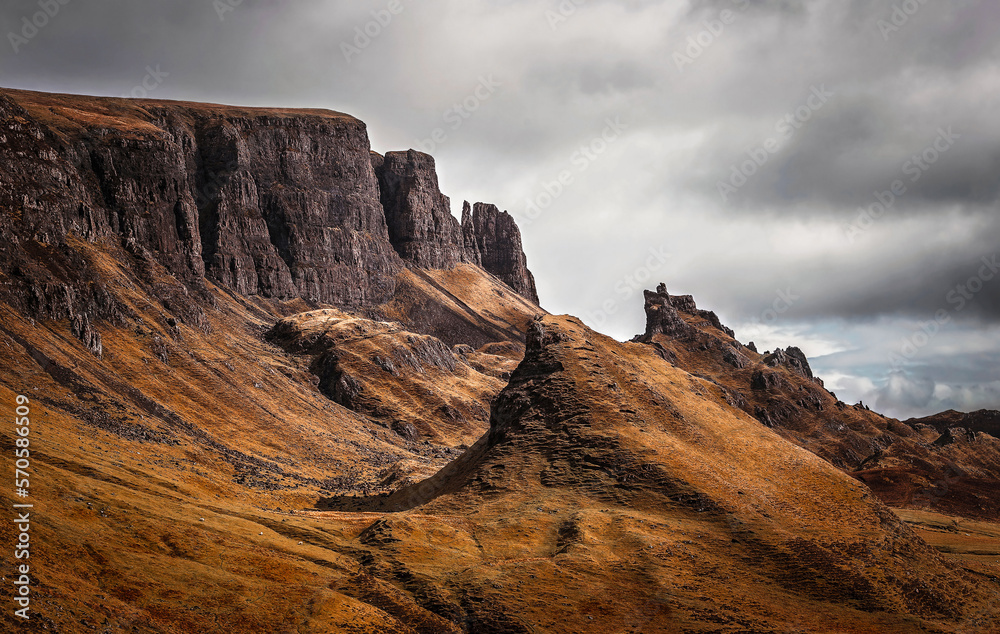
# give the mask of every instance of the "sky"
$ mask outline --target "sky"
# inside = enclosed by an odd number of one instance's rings
[[[642,290],[664,281],[672,294],[690,294],[761,351],[797,344],[808,355],[815,371],[842,400],[902,418],[949,410],[1000,409],[1000,10],[993,0],[619,0],[383,0],[350,2],[269,0],[148,1],[8,0],[0,11],[0,86],[46,91],[204,101],[241,105],[319,107],[350,113],[366,122],[374,151],[417,149],[435,156],[442,189],[458,212],[463,200],[493,202],[516,217],[544,309],[577,315],[598,331],[626,340],[643,329]]]

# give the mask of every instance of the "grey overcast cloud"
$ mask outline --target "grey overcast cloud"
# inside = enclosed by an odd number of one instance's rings
[[[689,293],[761,350],[796,344],[809,356],[815,371],[839,397],[902,418],[949,409],[1000,408],[1000,54],[1000,5],[992,0],[732,0],[676,1],[632,0],[381,0],[356,2],[253,0],[142,1],[20,0],[4,2],[0,67],[4,87],[111,96],[134,96],[267,106],[318,107],[347,112],[367,122],[373,150],[419,149],[435,156],[442,188],[457,212],[463,200],[494,202],[517,218],[544,308],[578,315],[593,327],[622,340],[643,329],[642,290],[664,281],[671,293]]]

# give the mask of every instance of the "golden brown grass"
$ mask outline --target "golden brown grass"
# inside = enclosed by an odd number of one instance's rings
[[[314,117],[337,121],[349,121],[361,124],[353,116],[324,109],[245,107],[180,101],[118,98],[36,92],[4,88],[0,90],[0,94],[9,97],[29,112],[37,121],[72,137],[96,129],[114,130],[121,133],[134,135],[149,134],[159,137],[164,131],[149,122],[151,109],[170,107],[180,112],[184,110],[203,114],[250,118],[265,117]]]
[[[570,318],[544,318],[545,331],[563,336],[546,347],[553,369],[514,379],[528,407],[507,422],[523,421],[524,429],[492,447],[482,443],[450,469],[449,493],[405,513],[315,511],[320,498],[373,490],[399,461],[433,470],[445,461],[321,395],[308,369],[309,359],[287,353],[262,336],[276,320],[307,307],[250,301],[211,288],[217,306],[205,309],[210,331],[180,324],[176,333],[164,321],[165,310],[102,246],[79,243],[122,302],[143,319],[118,328],[100,323],[106,353],[99,361],[68,333],[67,323],[34,323],[0,308],[0,403],[10,404],[18,392],[32,398],[32,459],[34,626],[38,631],[245,632],[439,632],[455,626],[472,631],[601,632],[988,632],[997,594],[984,563],[954,568],[952,557],[928,547],[852,479],[726,404],[720,388],[667,364],[644,345],[615,343]],[[470,283],[465,269],[434,277],[455,298],[451,310],[486,310],[495,295],[498,303],[485,319],[501,330],[526,317],[517,299],[496,296],[489,281]],[[349,345],[360,357],[399,343],[406,332],[342,314],[343,322],[373,329],[374,336]],[[0,450],[0,469],[12,472],[9,436]],[[0,544],[13,544],[13,524],[0,521]],[[462,389],[431,374],[438,389]],[[159,268],[157,283],[176,284]],[[6,610],[3,625],[21,627]],[[13,503],[9,487],[0,487],[5,503]],[[425,297],[442,290],[426,285]]]

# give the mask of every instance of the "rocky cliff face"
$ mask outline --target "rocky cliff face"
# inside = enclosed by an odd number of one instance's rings
[[[466,256],[468,241],[489,248],[488,269],[519,292],[526,291],[520,236],[513,223],[498,233],[486,224],[470,239],[449,212],[448,199],[439,191],[432,157],[415,152],[392,152],[373,166],[365,124],[349,115],[322,110],[250,109],[204,104],[86,97],[0,90],[0,229],[13,241],[0,252],[2,270],[14,273],[14,284],[7,287],[12,302],[40,317],[79,313],[81,303],[96,306],[94,285],[82,282],[79,264],[63,247],[70,234],[123,249],[118,260],[132,259],[131,267],[162,266],[187,292],[203,289],[205,278],[240,294],[279,299],[296,298],[354,308],[378,306],[393,297],[396,277],[405,260],[421,268],[448,268],[461,261],[480,262],[478,254]],[[50,304],[54,295],[75,294],[76,304],[33,305],[23,298],[40,294]],[[61,250],[65,266],[52,266],[55,254],[39,255],[40,250]],[[92,319],[109,316],[90,310]],[[529,297],[538,302],[531,284]]]
[[[463,260],[464,251],[461,227],[450,212],[450,201],[439,189],[434,160],[431,156],[412,150],[404,152],[389,152],[382,156],[372,152],[373,166],[378,177],[382,204],[387,222],[390,241],[401,257],[419,267],[438,269],[450,268]]]
[[[468,261],[478,264],[484,269],[497,277],[524,297],[537,304],[538,298],[533,276],[528,269],[522,248],[520,232],[512,216],[505,211],[501,212],[494,204],[478,203],[470,207],[467,201],[463,208],[462,224],[465,248],[465,256]]]
[[[323,111],[247,110],[200,104],[102,99],[8,91],[0,106],[5,131],[3,203],[20,222],[9,222],[6,230],[44,242],[61,242],[73,228],[88,239],[118,238],[128,250],[149,255],[178,279],[197,285],[203,276],[243,294],[280,298],[298,297],[353,307],[385,301],[393,292],[393,277],[401,264],[388,240],[363,122],[346,115]]]
[[[393,277],[400,264],[387,238],[385,220],[378,202],[378,187],[368,159],[368,140],[364,125],[351,117],[297,116],[289,117],[212,117],[195,119],[195,142],[199,148],[200,169],[195,164],[203,199],[201,226],[208,275],[241,293],[283,298],[298,296],[316,301],[359,307],[386,299],[393,291]]]
[[[410,149],[405,152],[389,152],[384,157],[372,152],[372,162],[379,181],[381,197],[392,245],[403,259],[419,267],[437,269],[449,269],[459,262],[474,264],[494,275],[524,297],[537,304],[538,300],[533,277],[527,267],[519,229],[510,215],[487,203],[464,204],[461,224],[450,214],[450,200],[440,192],[433,157]]]
[[[644,290],[644,307],[647,323],[645,332],[642,336],[644,341],[649,341],[655,335],[660,334],[672,337],[688,337],[694,333],[694,329],[681,318],[668,293],[664,284],[660,284],[655,291]]]

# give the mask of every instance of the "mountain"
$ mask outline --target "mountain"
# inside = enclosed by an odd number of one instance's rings
[[[966,413],[950,410],[926,417],[909,419],[904,422],[913,427],[925,425],[933,428],[943,434],[951,430],[956,433],[954,435],[986,433],[996,438],[1000,438],[1000,411],[984,409]],[[961,431],[955,430],[960,427]]]
[[[405,152],[389,152],[383,156],[372,152],[372,161],[379,183],[381,200],[388,224],[390,240],[398,253],[408,261],[425,268],[448,269],[461,262],[479,265],[506,283],[522,296],[537,304],[538,300],[534,279],[527,266],[521,246],[520,232],[511,216],[491,204],[477,203],[472,207],[465,201],[460,226],[450,212],[450,200],[439,191],[434,160],[431,156],[412,150]]]
[[[472,620],[472,631],[619,631],[886,632],[973,626],[991,611],[992,590],[978,589],[976,576],[943,560],[860,483],[813,454],[795,447],[729,402],[726,388],[673,366],[648,345],[616,342],[587,328],[577,318],[546,316],[530,324],[525,357],[493,405],[489,434],[432,478],[387,495],[326,499],[319,508],[388,514],[359,534],[356,547],[386,577],[439,608]]]
[[[989,435],[891,419],[836,401],[794,346],[762,355],[736,341],[715,314],[661,288],[646,293],[647,330],[633,342],[616,342],[567,317],[542,310],[514,220],[494,204],[467,204],[459,221],[439,187],[433,158],[415,151],[372,153],[363,122],[334,112],[0,91],[0,400],[29,409],[29,447],[5,434],[0,465],[13,475],[17,448],[27,449],[29,487],[0,489],[6,504],[30,503],[30,525],[0,522],[0,542],[12,548],[25,530],[30,537],[28,622],[6,609],[0,618],[7,630],[61,632],[990,632],[1000,626],[1000,528],[995,523],[996,439]]]
[[[444,222],[458,227],[438,189],[432,158],[411,151],[401,173],[406,192],[379,187],[364,123],[341,113],[312,110],[246,109],[200,104],[55,95],[8,90],[0,93],[0,117],[6,122],[0,203],[5,210],[1,227],[10,240],[1,253],[3,270],[13,272],[7,302],[31,314],[59,317],[71,310],[89,320],[114,318],[116,306],[89,282],[89,270],[66,242],[68,235],[92,243],[112,243],[116,260],[132,259],[136,267],[156,265],[187,290],[201,293],[209,282],[241,295],[283,300],[300,299],[356,308],[373,308],[392,300],[400,271],[408,263],[420,268],[450,269],[460,262],[482,264],[486,272],[509,282],[532,303],[537,300],[515,225],[492,206],[476,204],[473,220],[461,231],[401,235],[402,226],[419,227]],[[202,313],[191,299],[174,298],[183,317],[197,324]],[[393,180],[386,168],[379,170],[385,184]],[[37,288],[45,283],[63,285],[59,290]]]
[[[958,432],[915,420],[903,422],[877,414],[861,404],[848,405],[838,400],[812,372],[805,355],[795,346],[761,353],[734,340],[732,331],[721,324],[713,312],[698,309],[691,296],[671,296],[663,284],[655,291],[645,291],[646,332],[634,340],[652,346],[666,361],[711,382],[724,391],[726,400],[795,444],[806,449],[867,484],[882,500],[894,506],[929,510],[994,521],[1000,520],[1000,439],[987,433],[989,416],[974,414],[950,419],[984,421],[984,426]]]

